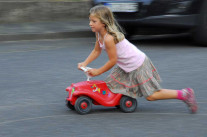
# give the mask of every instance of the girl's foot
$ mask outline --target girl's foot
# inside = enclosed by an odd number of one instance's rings
[[[194,93],[193,89],[189,88],[184,88],[186,89],[182,89],[182,92],[185,99],[183,100],[187,105],[191,111],[192,113],[196,113],[198,108],[197,103],[195,99]]]

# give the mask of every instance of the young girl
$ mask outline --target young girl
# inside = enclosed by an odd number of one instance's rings
[[[96,35],[96,40],[95,47],[83,63],[78,63],[78,70],[82,67],[86,67],[90,63],[96,59],[101,53],[102,49],[105,50],[108,56],[108,61],[101,67],[97,69],[93,68],[93,69],[88,70],[89,75],[94,76],[98,76],[112,68],[116,64],[118,65],[112,70],[111,74],[107,77],[105,81],[110,90],[115,93],[119,93],[135,98],[143,96],[148,100],[151,101],[167,99],[178,99],[183,101],[187,104],[189,108],[192,113],[196,113],[197,109],[197,104],[194,96],[194,92],[191,88],[187,88],[180,90],[162,89],[160,85],[160,77],[154,66],[149,58],[141,51],[127,40],[124,36],[110,9],[104,6],[98,6],[94,7],[90,9],[90,16],[89,14],[90,23],[89,24],[92,30]]]

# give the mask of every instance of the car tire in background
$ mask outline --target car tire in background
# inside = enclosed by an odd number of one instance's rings
[[[205,0],[203,4],[202,5],[202,6],[199,17],[198,18],[198,26],[197,26],[195,31],[193,35],[194,37],[195,42],[202,45],[203,46],[207,46],[207,1]]]
[[[124,34],[127,39],[130,39],[135,33],[135,29],[131,27],[121,26],[123,30]]]

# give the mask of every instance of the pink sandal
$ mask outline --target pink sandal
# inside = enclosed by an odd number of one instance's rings
[[[193,89],[189,88],[184,88],[186,89],[182,89],[183,94],[185,94],[185,99],[183,100],[187,105],[191,111],[192,113],[196,113],[198,108],[194,93]]]

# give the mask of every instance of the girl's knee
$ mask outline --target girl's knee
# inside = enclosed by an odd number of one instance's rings
[[[153,98],[152,94],[151,96],[146,97],[146,100],[151,101],[155,101],[157,99]]]

